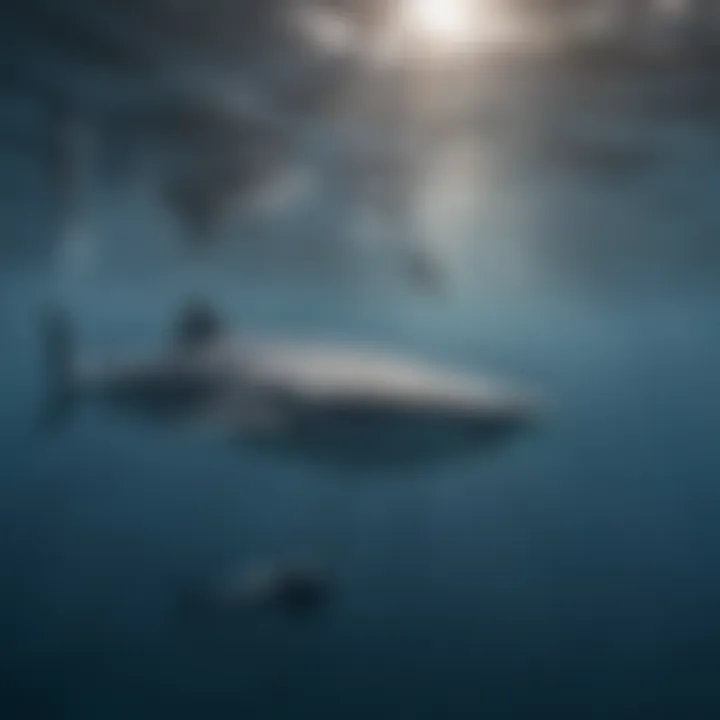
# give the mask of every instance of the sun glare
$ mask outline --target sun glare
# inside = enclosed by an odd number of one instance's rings
[[[478,49],[488,49],[511,45],[539,43],[542,39],[539,34],[498,0],[400,0],[400,24],[403,32],[425,46],[444,51],[473,48]]]
[[[468,0],[407,0],[405,4],[405,22],[417,32],[430,40],[450,44],[462,42],[468,38],[472,19]]]

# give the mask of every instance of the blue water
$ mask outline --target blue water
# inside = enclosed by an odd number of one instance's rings
[[[59,280],[55,270],[3,267],[0,310],[0,718],[137,718],[372,718],[714,718],[720,711],[717,671],[720,661],[720,485],[720,345],[715,330],[720,299],[714,194],[720,180],[713,166],[714,138],[690,127],[658,130],[664,154],[660,167],[629,183],[591,183],[566,175],[509,174],[461,250],[453,249],[450,293],[430,298],[393,285],[378,271],[342,279],[265,276],[210,264],[205,281],[183,269],[113,270],[112,264],[83,280]],[[85,408],[60,434],[41,436],[32,428],[42,389],[34,314],[48,297],[60,293],[76,315],[84,345],[104,351],[161,345],[176,306],[193,282],[205,288],[242,330],[310,335],[379,343],[518,381],[548,396],[552,409],[542,426],[494,455],[478,454],[397,477],[361,478],[246,451],[210,429],[151,427]],[[339,598],[327,612],[306,623],[262,612],[210,627],[189,622],[177,608],[181,590],[231,566],[298,550],[326,559],[338,572]],[[127,235],[117,211],[106,210],[106,231]]]

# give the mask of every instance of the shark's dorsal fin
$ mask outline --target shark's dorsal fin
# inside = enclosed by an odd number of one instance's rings
[[[214,341],[223,334],[223,324],[218,314],[210,305],[202,301],[191,301],[180,310],[174,328],[174,334],[173,338],[176,345],[188,348],[193,348],[207,344]]]

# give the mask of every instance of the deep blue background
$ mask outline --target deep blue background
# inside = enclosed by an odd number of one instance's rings
[[[481,210],[459,245],[438,246],[450,259],[449,290],[437,297],[418,295],[388,277],[387,260],[374,256],[362,272],[351,262],[309,271],[267,266],[264,271],[210,259],[201,269],[149,241],[173,236],[150,201],[97,190],[93,224],[109,256],[125,258],[84,275],[67,277],[44,261],[5,260],[0,278],[0,718],[137,718],[385,718],[393,720],[432,718],[715,718],[720,712],[720,576],[720,443],[720,342],[718,338],[718,142],[713,129],[694,122],[629,119],[619,111],[603,116],[604,127],[636,144],[652,139],[651,161],[639,169],[609,176],[533,152],[516,165],[518,135],[479,141],[474,130],[466,132],[483,182],[471,187]],[[36,312],[50,298],[59,296],[74,311],[84,346],[102,351],[158,347],[181,300],[199,287],[244,331],[304,334],[380,343],[519,381],[548,395],[552,410],[540,428],[494,456],[479,455],[397,478],[362,479],[253,455],[206,428],[148,428],[86,408],[58,435],[39,436],[32,423],[42,397]],[[330,611],[306,624],[262,613],[223,623],[192,623],[179,609],[184,590],[229,567],[296,550],[314,553],[338,569],[340,595]],[[37,164],[10,142],[3,151],[3,225],[9,247],[52,245],[41,211]],[[291,238],[316,231],[325,212],[352,223],[320,192],[312,209],[272,231]],[[554,87],[519,88],[523,138],[546,108]],[[25,128],[33,121],[22,102],[3,108]],[[642,84],[623,88],[635,101],[651,91]]]

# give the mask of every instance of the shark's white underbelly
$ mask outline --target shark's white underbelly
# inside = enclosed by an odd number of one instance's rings
[[[350,348],[337,347],[276,345],[260,345],[251,353],[250,372],[261,386],[278,389],[287,393],[298,401],[313,404],[351,404],[421,411],[434,409],[467,413],[489,413],[517,409],[530,402],[523,395],[505,388],[498,383],[469,375],[445,370],[426,363]]]

